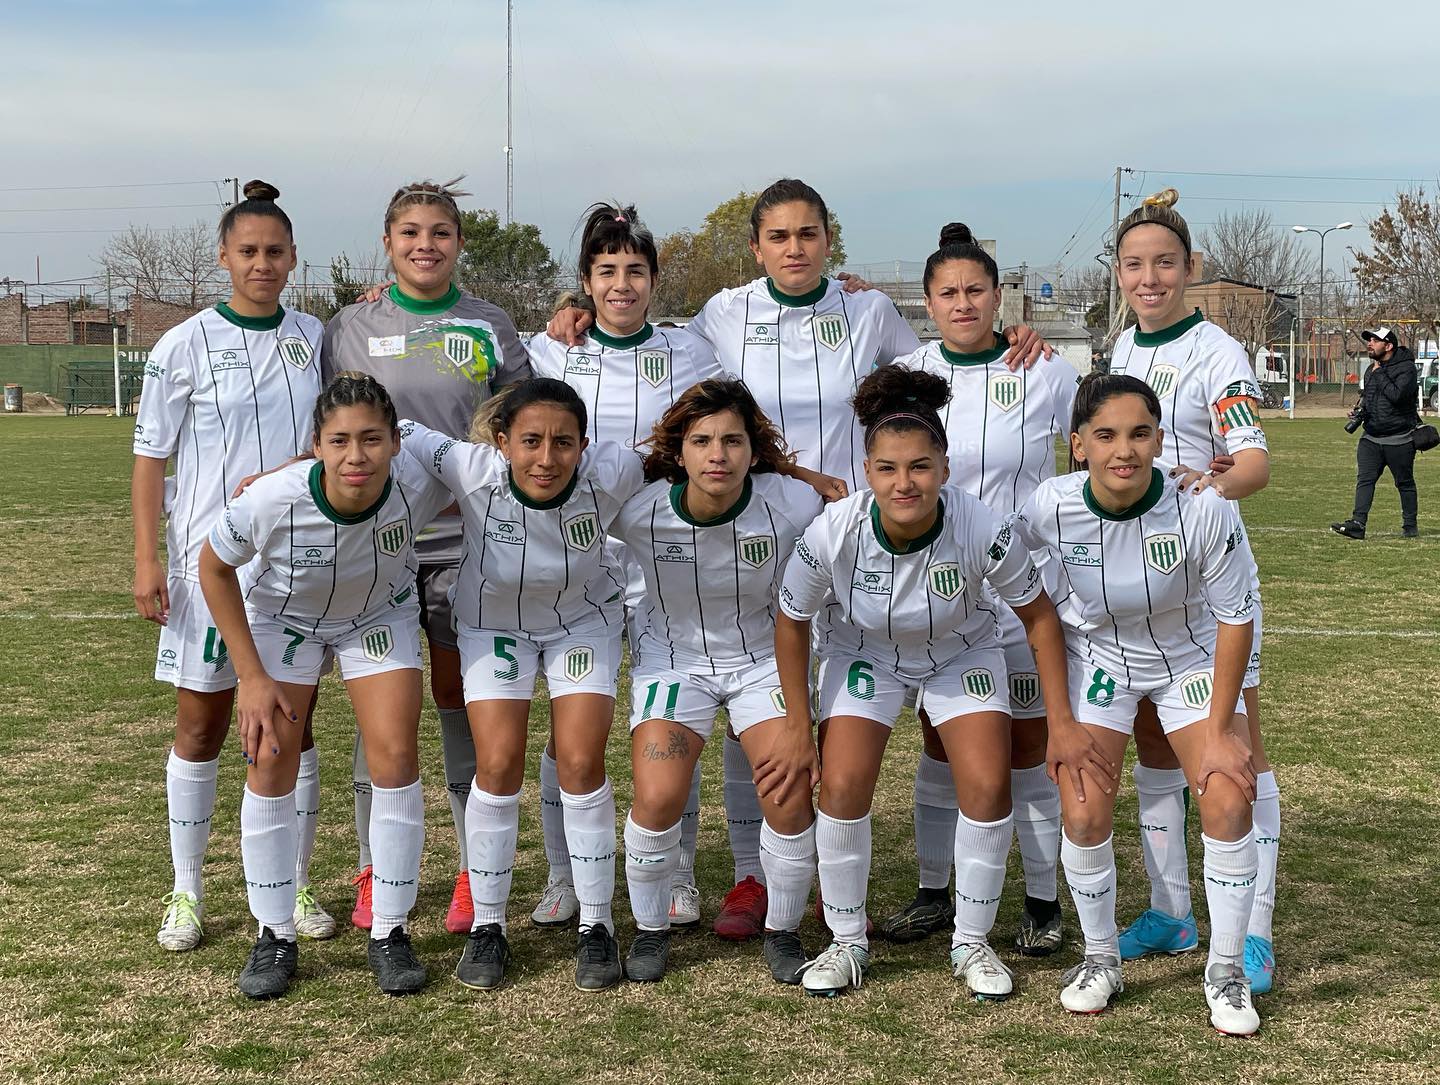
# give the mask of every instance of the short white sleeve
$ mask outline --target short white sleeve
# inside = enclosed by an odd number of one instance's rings
[[[817,615],[833,591],[831,541],[840,528],[836,518],[826,512],[815,519],[796,543],[793,558],[787,563],[780,591],[780,607],[786,615],[797,621],[808,621]]]
[[[162,337],[150,355],[145,367],[141,401],[134,430],[132,449],[135,455],[166,459],[176,450],[194,386],[188,338],[183,331],[175,331]]]
[[[240,567],[250,562],[258,552],[263,539],[257,537],[257,512],[269,487],[261,485],[267,480],[261,479],[254,483],[227,505],[212,529],[208,538],[211,548],[224,563],[232,567]]]
[[[1225,624],[1243,625],[1253,620],[1255,601],[1253,593],[1252,563],[1244,543],[1244,530],[1235,507],[1212,490],[1206,490],[1190,498],[1196,504],[1195,513],[1201,517],[1203,550],[1201,569],[1201,592],[1217,620]]]
[[[402,420],[400,428],[403,448],[410,452],[425,471],[445,484],[453,495],[461,497],[503,479],[508,465],[503,455],[491,446],[455,440],[410,420]]]

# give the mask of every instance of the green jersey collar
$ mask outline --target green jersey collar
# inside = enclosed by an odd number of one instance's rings
[[[273,330],[281,324],[285,315],[285,310],[280,305],[272,315],[263,317],[252,317],[244,316],[236,312],[224,301],[215,306],[216,311],[226,320],[236,326],[249,331],[264,331]]]
[[[1160,470],[1152,467],[1152,478],[1151,483],[1145,494],[1134,504],[1119,512],[1112,512],[1102,507],[1094,497],[1089,479],[1085,482],[1082,490],[1084,502],[1089,510],[1103,521],[1121,522],[1135,519],[1150,511],[1158,504],[1164,491],[1164,476]]]
[[[507,468],[507,478],[511,494],[522,506],[535,511],[545,511],[559,508],[569,501],[578,484],[579,470],[578,465],[571,479],[561,493],[546,501],[537,501],[526,494],[514,483],[513,468]]]
[[[670,490],[670,500],[673,511],[685,523],[694,527],[708,527],[724,525],[737,519],[747,508],[752,496],[752,479],[747,475],[744,482],[741,495],[733,505],[718,517],[708,520],[697,520],[684,508],[683,495],[687,483],[674,483]]]
[[[1176,340],[1204,319],[1202,312],[1197,307],[1192,314],[1165,328],[1149,333],[1141,331],[1137,328],[1134,339],[1135,345],[1143,347],[1156,347]]]
[[[997,332],[994,337],[994,345],[988,349],[976,352],[958,352],[950,350],[942,341],[940,345],[941,355],[946,362],[954,366],[965,367],[987,365],[1002,358],[1009,348],[1008,342]]]
[[[604,331],[597,322],[586,334],[608,348],[623,350],[638,347],[650,339],[654,333],[654,327],[647,321],[640,330],[630,335],[621,337],[612,335]]]
[[[767,277],[766,282],[768,291],[772,299],[782,306],[793,307],[807,307],[816,304],[825,294],[828,289],[829,281],[827,277],[822,277],[817,287],[802,295],[791,295],[781,292],[771,278]]]
[[[885,551],[891,554],[900,555],[918,552],[932,544],[940,535],[944,528],[945,510],[943,498],[938,501],[935,523],[922,535],[910,541],[902,547],[895,546],[889,539],[883,529],[879,505],[872,495],[871,514],[871,524],[875,537]]]
[[[377,500],[369,507],[354,515],[345,515],[335,510],[326,497],[323,488],[323,463],[317,460],[309,472],[309,486],[312,497],[320,512],[333,523],[344,526],[356,525],[375,517],[390,495],[393,480],[387,478],[383,489]]]
[[[392,284],[388,292],[391,301],[404,310],[417,315],[435,315],[448,311],[460,300],[461,292],[452,283],[446,294],[439,298],[431,300],[415,298],[404,293],[397,284]]]

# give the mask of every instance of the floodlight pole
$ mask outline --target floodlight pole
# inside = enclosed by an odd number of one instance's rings
[[[1300,225],[1296,225],[1291,228],[1298,234],[1309,232],[1317,233],[1320,237],[1319,266],[1319,296],[1316,319],[1323,315],[1324,304],[1323,291],[1325,269],[1324,256],[1324,250],[1325,236],[1330,232],[1338,230],[1349,230],[1354,224],[1350,222],[1345,222],[1323,229]],[[1323,341],[1318,344],[1323,352]]]

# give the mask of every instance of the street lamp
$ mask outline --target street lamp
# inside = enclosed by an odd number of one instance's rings
[[[1353,223],[1347,221],[1325,229],[1301,225],[1296,225],[1291,228],[1298,234],[1309,232],[1317,233],[1320,237],[1319,270],[1319,302],[1317,316],[1323,314],[1324,254],[1324,248],[1325,236],[1330,232],[1338,230],[1347,230],[1353,227]],[[1292,357],[1291,364],[1293,372],[1294,359]]]

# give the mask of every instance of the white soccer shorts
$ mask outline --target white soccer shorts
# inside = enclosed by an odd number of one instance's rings
[[[533,695],[537,675],[543,668],[551,700],[576,693],[592,693],[615,697],[621,654],[621,623],[595,620],[573,628],[568,634],[563,629],[533,637],[517,630],[479,629],[461,624],[459,634],[465,702],[504,699],[529,700]]]
[[[771,659],[725,675],[691,674],[660,668],[642,667],[632,672],[631,710],[629,726],[631,731],[647,720],[661,719],[677,722],[707,741],[715,725],[717,712],[722,708],[727,711],[731,728],[737,736],[757,724],[785,716],[785,709],[776,663]]]
[[[818,717],[821,721],[836,716],[860,716],[892,727],[906,701],[906,690],[919,686],[918,703],[935,727],[961,716],[984,712],[1010,713],[1006,659],[999,645],[969,649],[922,680],[902,677],[882,664],[851,653],[838,652],[820,659]]]
[[[167,583],[170,605],[167,625],[161,627],[154,677],[180,688],[206,693],[232,690],[237,684],[237,679],[222,637],[215,625],[199,583],[178,578],[170,578]]]
[[[1155,706],[1162,729],[1167,735],[1210,716],[1214,680],[1212,661],[1197,656],[1185,666],[1174,667],[1176,679],[1154,688],[1134,689],[1127,687],[1121,679],[1088,661],[1072,656],[1069,661],[1070,694],[1073,714],[1078,722],[1101,726],[1127,734],[1132,734],[1139,700],[1148,697]],[[1243,697],[1238,700],[1236,713],[1245,715]]]
[[[338,661],[342,679],[349,680],[401,669],[421,669],[422,663],[418,605],[391,609],[341,636],[322,637],[298,630],[284,619],[256,613],[249,614],[250,627],[257,651],[268,675],[275,681],[313,686],[330,668],[332,660]]]

